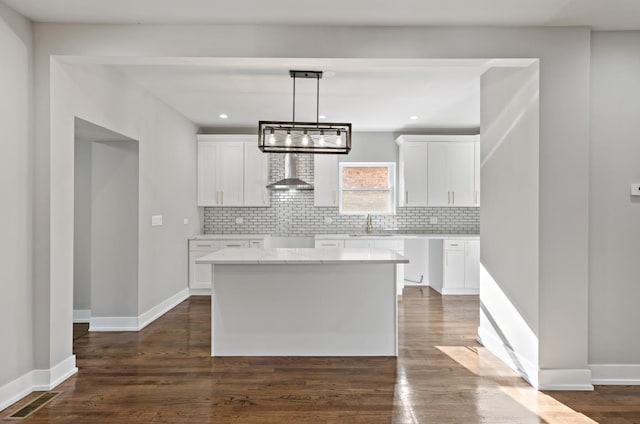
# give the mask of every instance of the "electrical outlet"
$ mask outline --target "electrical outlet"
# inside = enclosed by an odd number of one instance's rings
[[[331,224],[332,222],[332,218],[328,217],[325,217],[324,219],[324,223],[327,224]]]
[[[162,226],[163,224],[163,216],[161,215],[153,215],[151,218],[151,225],[154,226]]]
[[[640,196],[640,184],[632,184],[631,187],[631,196]]]
[[[235,223],[238,224],[243,224],[244,221],[243,218],[239,217],[235,219]]]
[[[429,223],[432,225],[434,225],[438,223],[438,221],[437,217],[430,217],[429,219]]]

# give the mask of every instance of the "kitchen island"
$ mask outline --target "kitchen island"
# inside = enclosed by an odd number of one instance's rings
[[[213,274],[212,295],[212,325],[211,352],[215,356],[397,356],[397,336],[396,264],[409,263],[405,257],[387,249],[350,248],[346,249],[324,248],[310,248],[282,249],[223,249],[197,259],[197,263],[211,265]]]

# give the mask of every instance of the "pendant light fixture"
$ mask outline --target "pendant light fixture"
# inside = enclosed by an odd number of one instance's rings
[[[293,114],[292,121],[259,121],[259,149],[266,153],[303,153],[326,154],[348,154],[351,149],[351,123],[331,123],[319,121],[319,84],[323,74],[323,71],[309,71],[289,70],[290,75],[293,80]],[[296,78],[316,79],[316,122],[296,122],[295,117],[296,83]]]

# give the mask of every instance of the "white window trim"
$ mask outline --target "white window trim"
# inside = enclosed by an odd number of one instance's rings
[[[396,162],[340,162],[338,179],[339,183],[338,192],[339,214],[344,215],[361,215],[365,214],[378,215],[396,215]],[[389,188],[384,188],[350,189],[354,191],[360,190],[365,191],[374,191],[376,190],[385,191],[389,190],[391,209],[389,212],[369,212],[363,211],[357,212],[343,211],[343,167],[387,167],[389,170]]]

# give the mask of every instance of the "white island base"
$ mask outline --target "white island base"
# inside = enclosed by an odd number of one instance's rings
[[[242,249],[235,249],[235,253],[220,251],[199,259],[199,263],[213,263],[212,308],[212,356],[397,356],[397,305],[395,281],[397,263],[407,263],[406,259],[390,251],[371,249],[339,249],[344,260],[336,259],[335,252],[327,254],[333,258],[324,260],[318,255],[329,249],[287,249],[260,249],[267,255],[256,258],[257,252],[248,253],[252,258],[243,262],[237,257]],[[278,263],[277,257],[282,257],[278,250],[286,250],[287,262]]]

